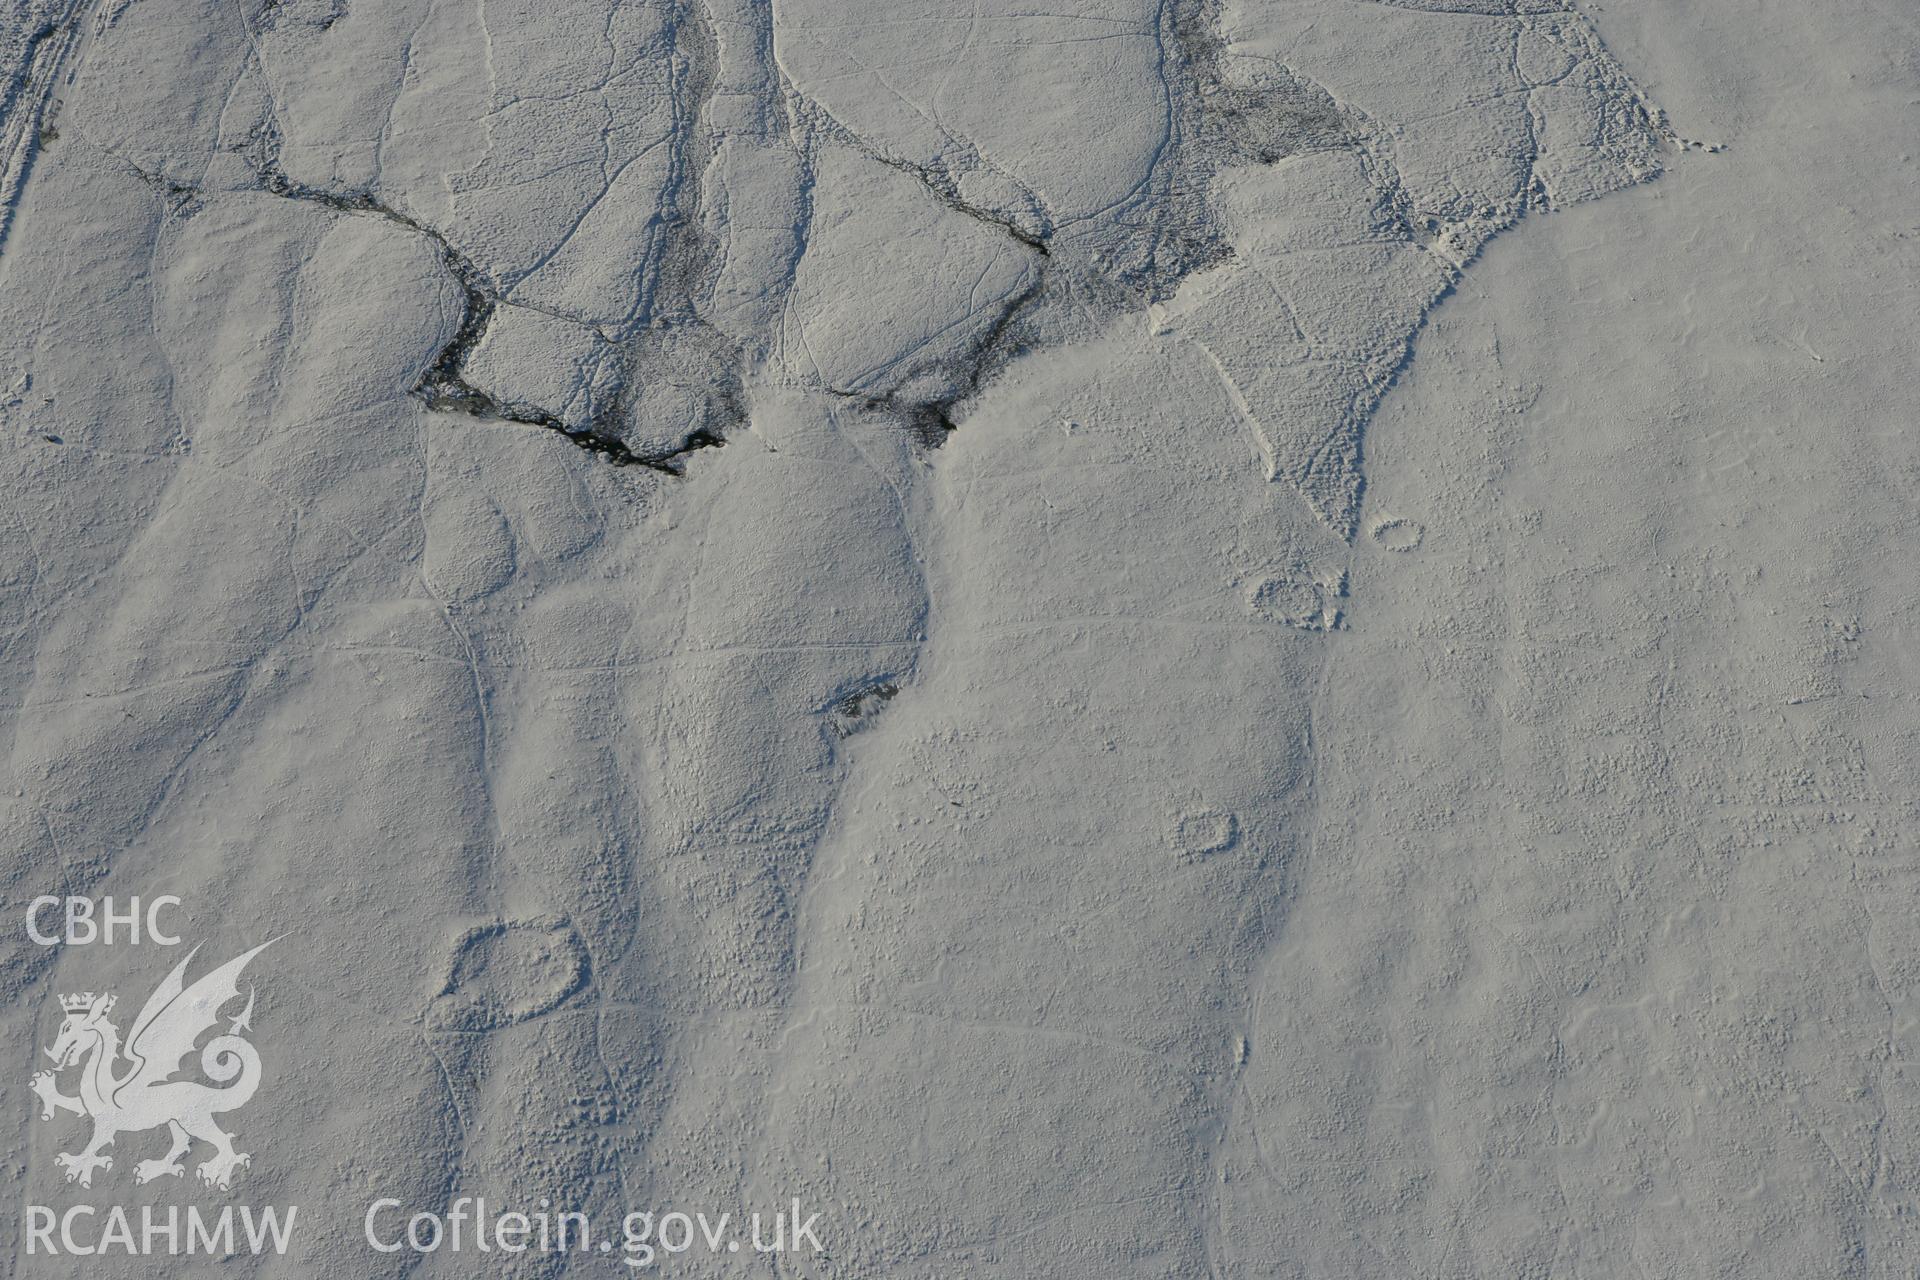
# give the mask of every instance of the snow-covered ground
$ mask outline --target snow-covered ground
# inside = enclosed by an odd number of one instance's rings
[[[1124,1280],[1909,1276],[1920,1266],[1920,19],[1889,0],[19,0],[0,17],[0,1021],[6,1275],[624,1275],[633,1252],[381,1252],[368,1206],[817,1212],[826,1252],[691,1249],[660,1267],[701,1276]],[[204,948],[193,976],[268,940],[220,1022],[254,989],[259,1092],[223,1122],[253,1159],[223,1188],[164,1174],[136,1183],[166,1132],[124,1133],[82,1186],[86,1118],[43,1110],[28,1082],[84,1001],[113,990],[135,1050],[141,1004],[188,947],[38,945],[34,899],[177,896],[176,932]],[[298,1205],[285,1254],[76,1257],[32,1210]]]

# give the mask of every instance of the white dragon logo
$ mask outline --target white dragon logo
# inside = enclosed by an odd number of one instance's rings
[[[196,1139],[214,1147],[214,1154],[196,1168],[201,1181],[227,1190],[238,1170],[252,1161],[213,1120],[215,1115],[236,1110],[251,1099],[262,1077],[259,1053],[240,1033],[249,1030],[254,1000],[250,990],[245,1010],[231,1022],[229,1033],[213,1037],[200,1051],[201,1070],[221,1087],[172,1078],[201,1036],[218,1022],[221,1008],[237,998],[241,971],[271,941],[243,954],[186,987],[183,976],[198,947],[176,966],[148,999],[131,1027],[123,1053],[117,1029],[107,1018],[115,1003],[114,995],[89,993],[61,996],[66,1017],[52,1046],[45,1051],[57,1067],[35,1074],[30,1087],[41,1100],[43,1120],[62,1110],[93,1118],[95,1131],[83,1151],[56,1157],[68,1181],[90,1187],[95,1169],[112,1169],[112,1157],[101,1153],[119,1134],[168,1127],[173,1145],[163,1158],[138,1161],[135,1170],[136,1183],[184,1173],[182,1159]],[[78,1096],[59,1093],[55,1073],[81,1065]]]

